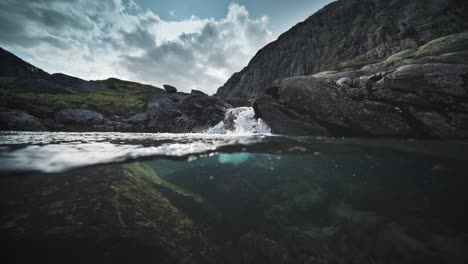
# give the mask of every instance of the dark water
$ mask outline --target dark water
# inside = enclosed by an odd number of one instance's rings
[[[468,147],[467,142],[411,141],[356,139],[293,138],[271,136],[138,134],[129,135],[114,133],[74,134],[2,133],[1,137],[0,230],[8,260],[12,263],[317,263],[468,263],[468,181],[467,177]]]

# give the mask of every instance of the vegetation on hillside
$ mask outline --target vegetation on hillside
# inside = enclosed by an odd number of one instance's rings
[[[9,107],[14,104],[16,109],[27,110],[31,108],[45,112],[55,112],[66,108],[83,109],[95,111],[99,112],[107,116],[112,115],[127,117],[144,111],[147,98],[150,94],[163,92],[162,89],[149,85],[120,80],[113,78],[95,82],[105,86],[109,89],[105,90],[70,94],[35,93],[29,92],[24,92],[20,90],[13,91],[4,87],[0,87],[0,96],[2,99],[0,106]]]

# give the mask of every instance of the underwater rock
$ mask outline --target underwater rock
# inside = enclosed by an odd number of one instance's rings
[[[190,194],[171,190],[171,185],[165,184],[147,167],[137,164],[94,167],[74,172],[52,175],[26,176],[20,180],[12,178],[4,179],[14,186],[14,191],[2,190],[2,199],[8,199],[8,205],[2,202],[1,233],[8,237],[8,249],[9,259],[14,259],[18,262],[27,262],[108,263],[149,262],[164,263],[200,263],[200,252],[205,251],[205,240],[189,218],[177,208],[157,189],[164,188],[164,192],[186,197],[186,202],[190,200]],[[199,198],[193,198],[192,204],[198,204],[202,202]],[[19,194],[18,190],[27,191]],[[48,250],[53,245],[54,251]]]

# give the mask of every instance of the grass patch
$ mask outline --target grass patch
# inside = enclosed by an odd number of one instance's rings
[[[130,92],[114,91],[95,91],[97,92],[70,94],[45,94],[23,93],[18,93],[14,95],[21,98],[29,99],[35,106],[43,109],[58,110],[68,108],[76,108],[96,111],[105,115],[130,116],[144,111],[145,103],[144,95],[136,95]]]

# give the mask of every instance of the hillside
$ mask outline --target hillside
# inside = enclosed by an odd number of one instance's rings
[[[282,35],[278,39],[260,50],[243,70],[235,74],[218,90],[217,95],[226,98],[242,98],[253,99],[264,92],[271,82],[278,79],[296,76],[313,74],[328,69],[334,69],[337,64],[345,62],[352,62],[341,66],[347,67],[360,66],[380,60],[405,49],[416,48],[432,40],[443,36],[468,30],[468,5],[466,1],[460,0],[441,0],[419,1],[393,0],[340,0],[330,4],[304,21],[298,24]]]

